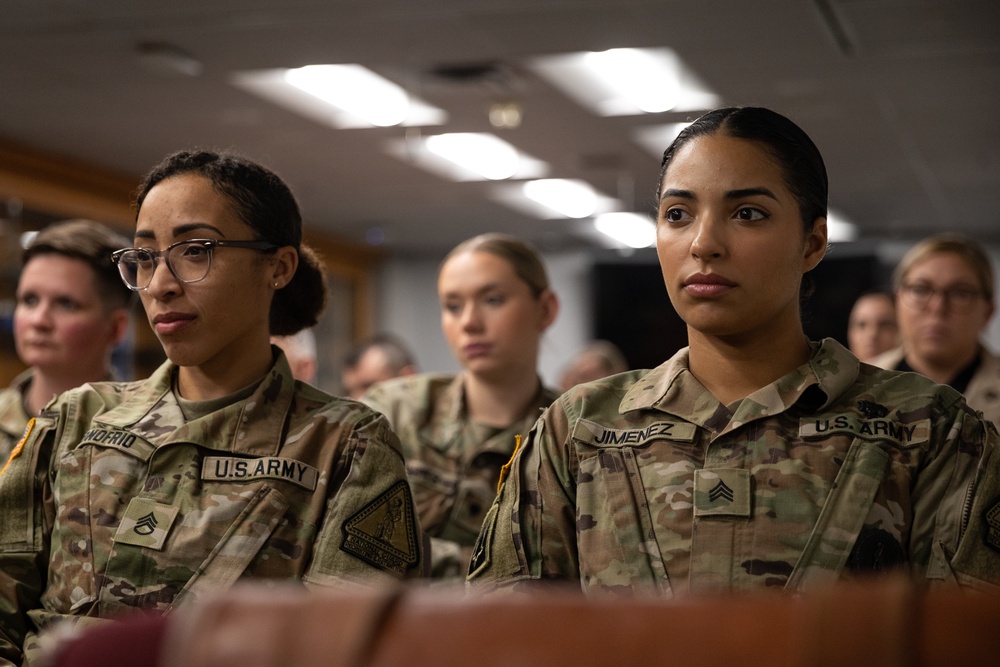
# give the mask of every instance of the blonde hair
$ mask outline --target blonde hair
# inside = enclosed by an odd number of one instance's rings
[[[963,235],[952,233],[939,233],[921,240],[905,254],[893,273],[893,285],[895,292],[901,288],[909,271],[917,264],[931,256],[944,253],[952,253],[962,258],[974,272],[980,284],[980,288],[988,302],[993,303],[994,293],[994,275],[989,257],[981,246]]]
[[[468,252],[485,252],[505,260],[510,263],[517,276],[527,284],[536,298],[549,289],[549,282],[546,270],[538,251],[528,243],[511,235],[500,233],[485,233],[464,241],[451,250],[445,257],[440,266],[443,267],[452,257]]]

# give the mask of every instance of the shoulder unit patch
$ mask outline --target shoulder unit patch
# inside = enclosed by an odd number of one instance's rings
[[[983,538],[984,544],[994,550],[1000,552],[1000,499],[989,508],[983,511],[983,517],[984,531]]]
[[[4,473],[10,465],[12,461],[20,455],[28,438],[29,438],[34,428],[35,422],[35,418],[31,418],[27,423],[21,437],[13,449],[7,461],[0,471],[0,476]]]
[[[381,569],[393,572],[402,576],[419,561],[419,551],[417,540],[417,530],[409,486],[405,480],[400,480],[347,520],[342,526],[343,538],[341,549]]]

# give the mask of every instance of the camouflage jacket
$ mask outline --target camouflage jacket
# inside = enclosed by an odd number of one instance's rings
[[[361,400],[386,416],[399,436],[420,524],[431,537],[432,574],[436,577],[462,577],[467,569],[472,547],[479,533],[484,518],[495,497],[501,467],[510,459],[515,447],[515,435],[526,435],[531,426],[557,395],[540,385],[539,392],[522,418],[505,429],[490,428],[472,421],[466,412],[462,376],[423,374],[398,378],[375,385]]]
[[[0,390],[0,469],[7,460],[15,444],[21,437],[28,422],[29,418],[24,409],[24,392],[32,376],[32,370],[28,369],[16,377],[8,388]]]
[[[747,591],[763,587],[802,590],[856,573],[908,568],[914,577],[987,589],[1000,580],[1000,465],[996,430],[968,408],[958,393],[915,374],[884,371],[861,363],[838,343],[829,339],[814,345],[809,363],[728,407],[717,402],[689,372],[687,348],[653,371],[634,371],[584,385],[563,395],[534,427],[487,517],[471,563],[469,583],[489,589],[540,579],[576,580],[586,592],[651,590],[667,596],[720,591]]]
[[[250,396],[186,422],[171,386],[175,368],[169,361],[143,383],[94,383],[65,393],[43,412],[14,452],[0,483],[0,660],[20,664],[22,647],[29,660],[37,646],[33,635],[59,618],[113,617],[139,610],[167,611],[209,590],[227,587],[246,577],[304,581],[308,584],[342,586],[377,583],[417,573],[421,558],[421,539],[397,441],[386,420],[359,403],[335,398],[295,380],[281,353],[273,367]]]

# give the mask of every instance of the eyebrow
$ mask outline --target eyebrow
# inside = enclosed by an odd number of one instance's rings
[[[751,196],[766,196],[778,202],[777,196],[770,189],[763,187],[754,187],[726,191],[724,197],[727,199],[739,199]],[[666,198],[671,197],[696,201],[698,198],[692,191],[679,189],[666,189],[660,196],[661,201]]]
[[[763,187],[754,187],[752,188],[747,188],[727,191],[725,195],[726,199],[739,199],[752,196],[766,196],[778,202],[778,198],[770,189]]]
[[[194,223],[188,223],[180,225],[173,229],[173,235],[175,238],[195,230],[204,229],[210,230],[225,238],[225,234],[218,228],[208,223],[196,222]],[[134,238],[150,239],[155,238],[154,232],[148,230],[135,231]]]
[[[494,283],[487,283],[476,290],[473,295],[475,297],[491,291],[502,291],[502,286],[498,283],[492,282]],[[460,297],[461,295],[455,292],[447,292],[439,296],[441,300],[452,298]]]

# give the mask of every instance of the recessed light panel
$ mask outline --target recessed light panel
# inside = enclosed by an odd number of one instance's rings
[[[339,129],[402,125],[407,126],[443,125],[448,115],[442,110],[431,106],[407,93],[403,88],[368,69],[356,64],[323,64],[291,69],[269,69],[237,72],[229,79],[233,85],[316,121]]]
[[[532,67],[552,84],[577,101],[601,116],[632,115],[670,111],[683,112],[712,109],[719,105],[721,99],[706,87],[670,48],[618,48],[600,52],[581,52],[540,57],[532,61]]]
[[[471,181],[537,178],[546,174],[548,170],[547,164],[519,151],[509,143],[490,133],[447,133],[438,135],[414,136],[387,141],[387,152],[402,160],[412,163],[421,168],[453,181]]]

